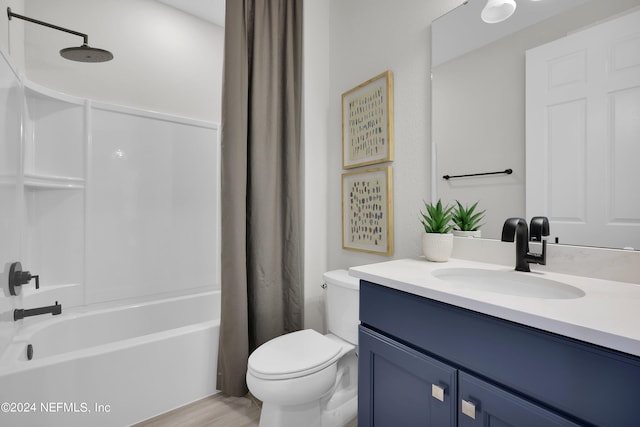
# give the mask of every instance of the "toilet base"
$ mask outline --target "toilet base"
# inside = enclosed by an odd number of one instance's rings
[[[297,427],[301,426],[310,427],[343,427],[353,420],[354,420],[357,414],[357,394],[338,407],[330,410],[322,410],[321,405],[317,402],[313,402],[306,405],[301,405],[293,407],[281,407],[271,404],[263,404],[260,419],[259,427]]]
[[[357,394],[355,396],[337,408],[330,410],[325,410],[322,414],[322,427],[343,427],[347,425],[357,417]]]
[[[305,405],[299,405],[287,407],[281,407],[271,404],[263,403],[260,419],[259,427],[272,427],[276,426],[285,427],[303,426],[314,427],[322,427],[321,420],[321,408],[319,402],[315,401]]]

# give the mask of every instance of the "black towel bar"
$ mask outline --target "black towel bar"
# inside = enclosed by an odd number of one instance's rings
[[[475,176],[493,175],[498,174],[506,174],[508,175],[513,173],[513,170],[509,168],[502,171],[491,172],[479,173],[460,175],[445,175],[444,174],[443,179],[448,180],[452,178],[474,177]]]

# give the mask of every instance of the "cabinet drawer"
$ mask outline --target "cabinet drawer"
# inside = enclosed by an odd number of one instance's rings
[[[367,282],[361,280],[360,293],[360,322],[397,340],[408,343],[457,367],[492,381],[553,409],[561,413],[576,414],[581,422],[602,426],[638,426],[635,409],[640,398],[640,358],[624,354],[500,319]]]

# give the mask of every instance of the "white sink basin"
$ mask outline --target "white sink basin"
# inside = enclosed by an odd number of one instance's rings
[[[479,290],[515,296],[549,299],[574,299],[583,297],[585,293],[580,289],[565,283],[536,276],[537,273],[523,273],[512,270],[506,271],[471,268],[446,268],[433,271],[432,275],[453,285],[467,289]]]

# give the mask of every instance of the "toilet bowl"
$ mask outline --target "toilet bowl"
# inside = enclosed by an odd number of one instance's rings
[[[326,336],[310,329],[290,333],[273,339],[263,344],[250,355],[246,377],[248,388],[254,396],[263,402],[259,427],[342,427],[355,418],[357,410],[357,340],[359,284],[357,279],[351,277],[345,269],[324,273],[327,292],[325,304],[329,332]]]

